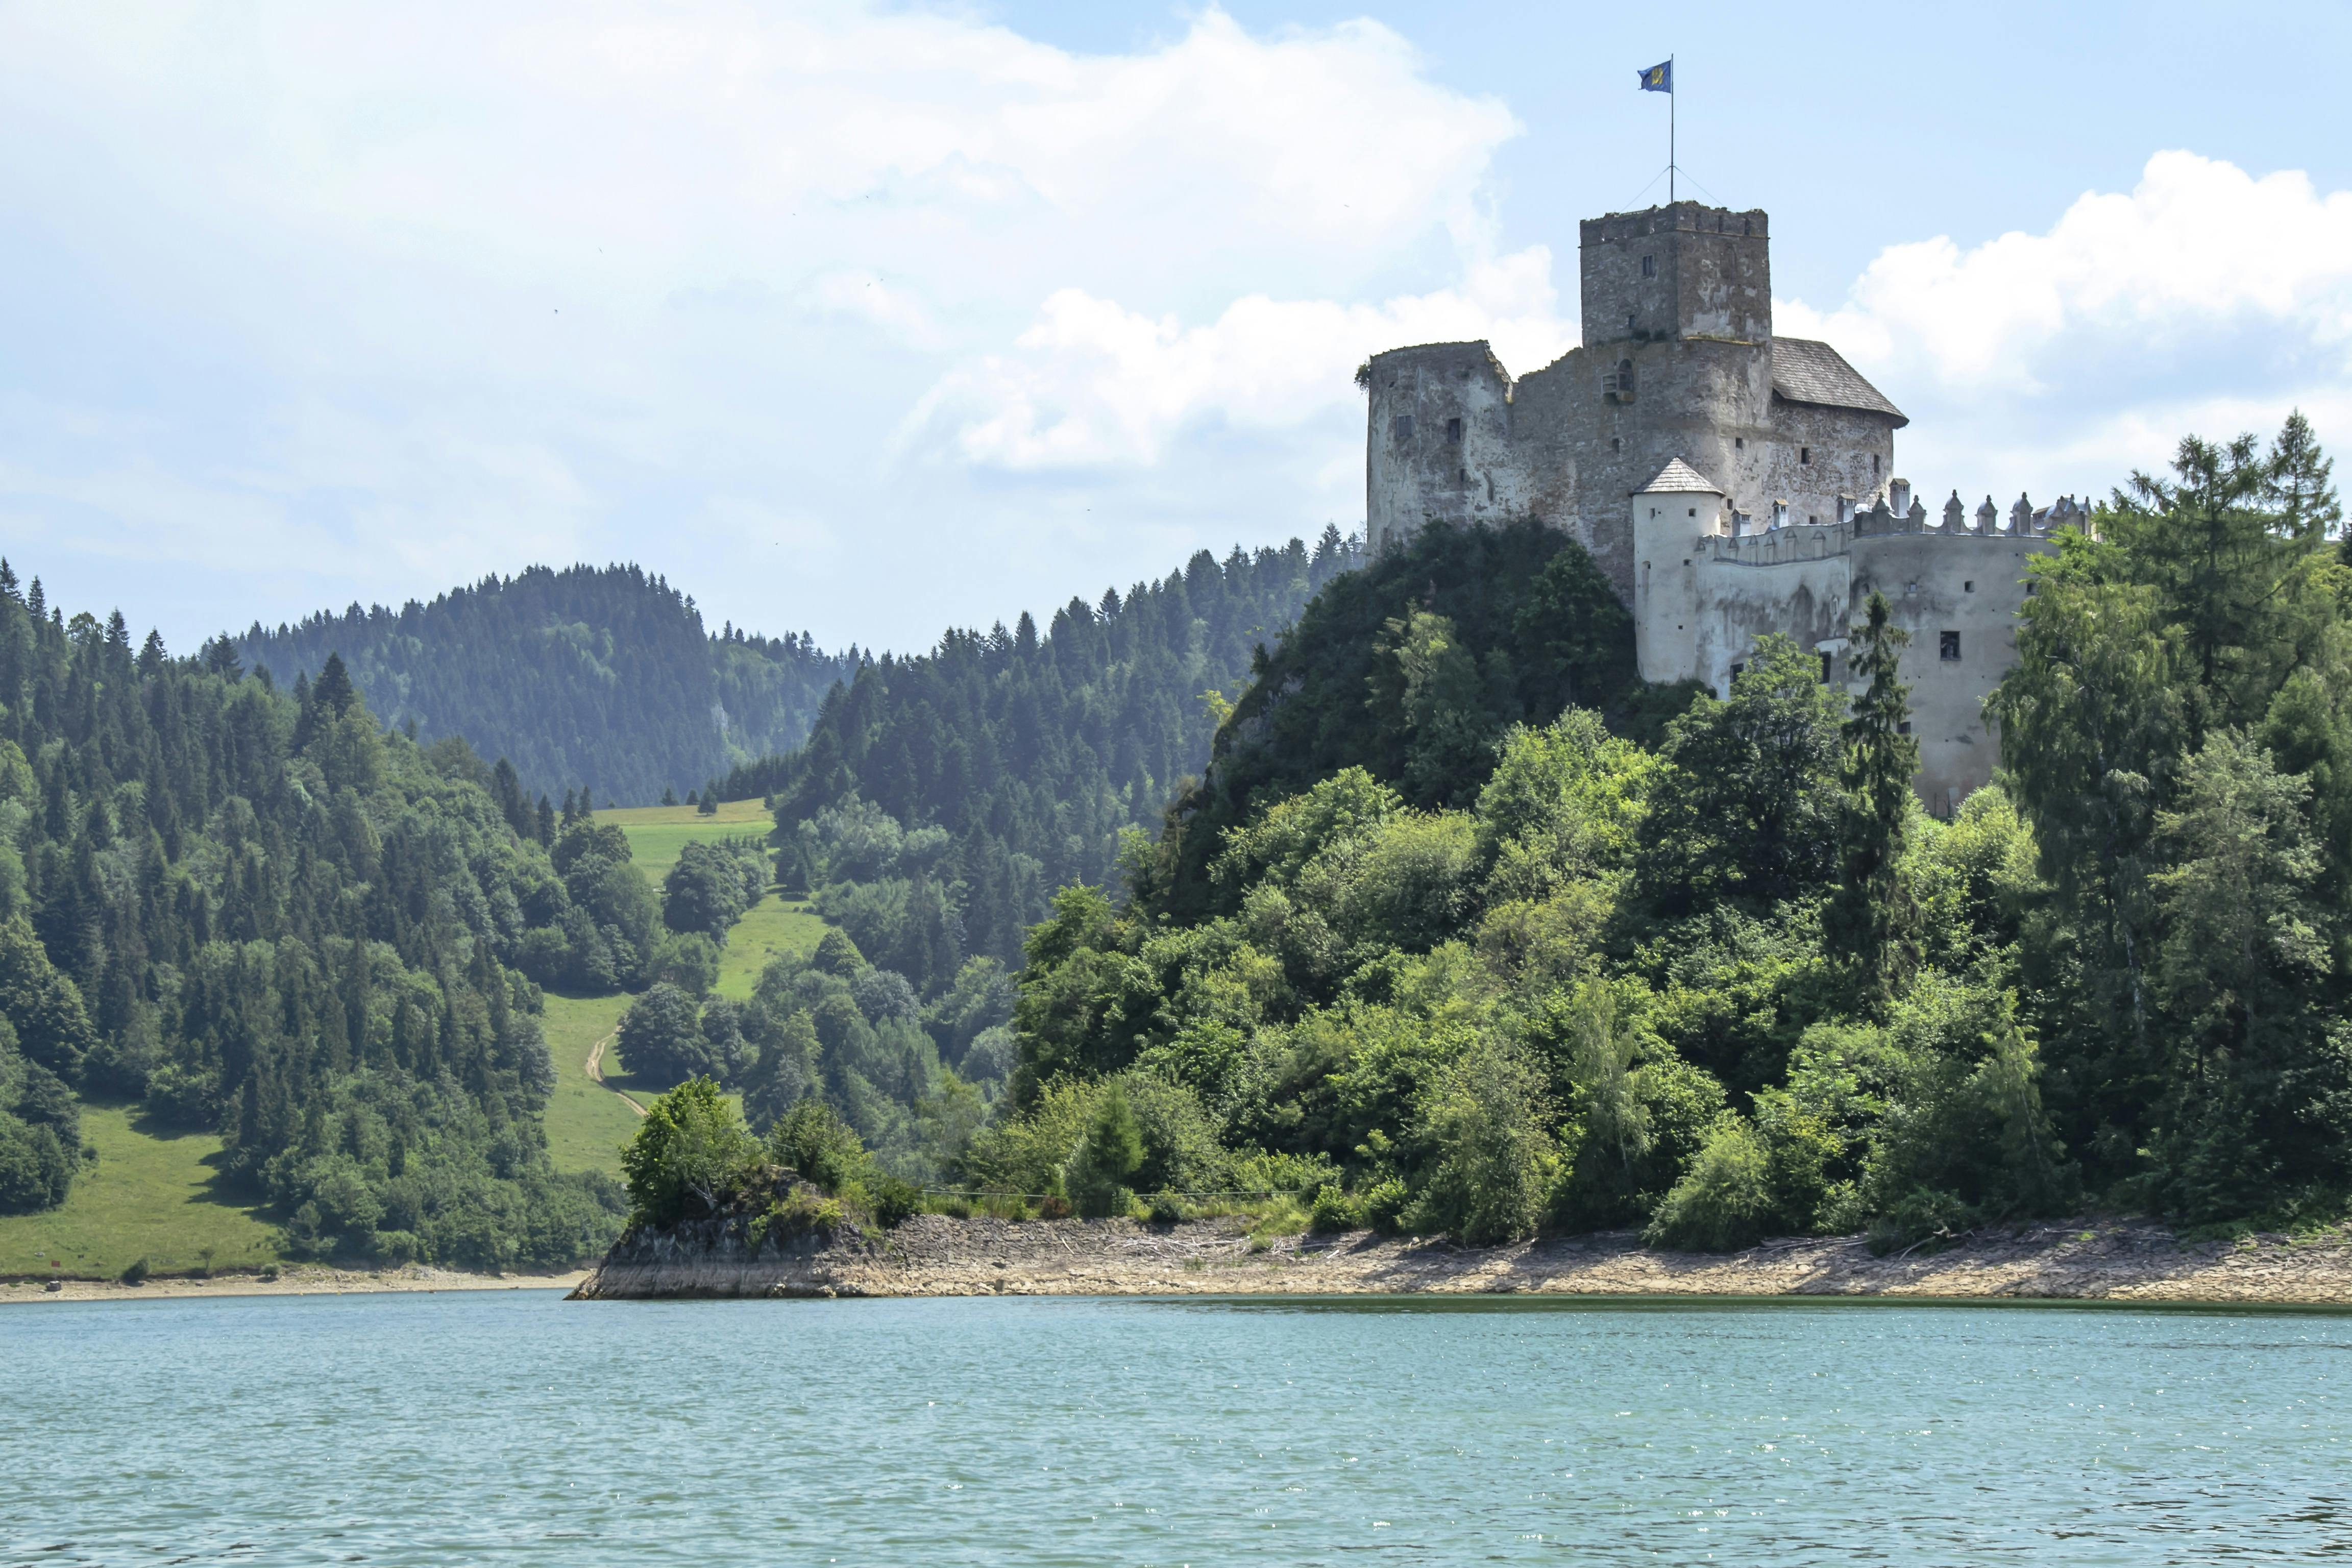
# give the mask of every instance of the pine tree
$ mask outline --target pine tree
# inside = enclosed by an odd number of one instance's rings
[[[1842,729],[1845,748],[1841,777],[1847,795],[1840,825],[1841,880],[1824,913],[1824,934],[1831,951],[1844,957],[1863,976],[1867,994],[1883,1000],[1895,993],[1915,963],[1915,913],[1899,873],[1908,819],[1914,808],[1911,786],[1918,766],[1918,745],[1909,732],[1909,686],[1899,679],[1900,658],[1910,636],[1891,624],[1889,605],[1875,589],[1867,601],[1864,622],[1850,628],[1848,668],[1869,683]]]
[[[2341,525],[2341,505],[2332,484],[2333,461],[2325,456],[2305,417],[2299,409],[2293,411],[2272,446],[2268,458],[2267,498],[2278,518],[2278,531],[2292,540],[2335,538]]]

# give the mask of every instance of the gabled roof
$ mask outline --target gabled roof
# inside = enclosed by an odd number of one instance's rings
[[[1775,336],[1772,344],[1773,390],[1783,399],[1796,403],[1858,410],[1889,416],[1897,428],[1908,424],[1907,417],[1825,342]]]
[[[1722,495],[1726,492],[1677,457],[1670,461],[1651,482],[1635,494],[1671,493],[1706,493]]]

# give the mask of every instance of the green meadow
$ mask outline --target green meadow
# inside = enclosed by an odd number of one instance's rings
[[[277,1261],[274,1226],[218,1177],[221,1140],[213,1134],[153,1128],[133,1105],[84,1103],[81,1134],[98,1151],[99,1160],[77,1177],[63,1206],[40,1214],[0,1216],[0,1276],[24,1277],[55,1273],[81,1278],[113,1278],[142,1258],[157,1274],[248,1268]]]
[[[698,839],[719,839],[752,834],[772,840],[772,817],[759,799],[724,803],[713,816],[701,816],[694,806],[661,806],[604,810],[594,814],[596,822],[620,826],[629,840],[633,860],[658,888],[688,842]]]

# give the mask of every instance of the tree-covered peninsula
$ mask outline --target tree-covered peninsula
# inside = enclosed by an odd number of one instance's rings
[[[2352,591],[2327,466],[2298,417],[2273,443],[2184,441],[2169,478],[2137,476],[2032,572],[2014,668],[1988,704],[2005,766],[1945,821],[1919,809],[1897,635],[1876,608],[1853,632],[1858,695],[1824,685],[1815,658],[1768,641],[1724,696],[1638,686],[1622,619],[1574,542],[1535,527],[1464,532],[1439,527],[1325,585],[1222,720],[1206,774],[1180,789],[1155,839],[1130,839],[1115,882],[1072,881],[1024,938],[1007,1085],[988,1121],[938,1118],[925,1156],[975,1201],[1171,1215],[1252,1202],[1298,1223],[1503,1240],[1542,1230],[1638,1226],[1657,1244],[1727,1248],[1774,1234],[1867,1231],[1887,1247],[2091,1204],[2200,1224],[2334,1219],[2352,1185],[2352,1004],[2345,975],[2352,876]],[[772,1191],[793,1150],[744,1137],[698,1191]],[[935,758],[973,734],[937,706],[886,755]],[[789,772],[786,795],[847,760]]]

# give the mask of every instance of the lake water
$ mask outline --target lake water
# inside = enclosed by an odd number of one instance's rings
[[[17,1563],[1362,1563],[2147,1564],[2302,1561],[2352,1552],[2352,1319],[2334,1316],[1874,1305],[1168,1301],[1060,1299],[568,1305],[549,1292],[30,1304],[0,1310],[0,1562]]]

